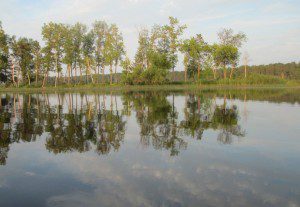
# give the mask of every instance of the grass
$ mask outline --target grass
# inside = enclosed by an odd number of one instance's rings
[[[170,90],[174,91],[179,90],[192,90],[215,89],[235,89],[276,88],[300,88],[300,82],[298,81],[287,80],[272,76],[253,74],[246,78],[225,79],[211,80],[201,80],[201,82],[195,83],[189,82],[191,83],[178,82],[162,85],[135,85],[133,86],[117,84],[111,85],[95,84],[63,85],[59,85],[56,87],[52,86],[48,86],[44,88],[38,87],[34,85],[30,86],[20,86],[19,88],[13,87],[0,87],[0,91],[5,92],[61,92],[76,91],[80,92],[99,91],[124,91],[133,90],[137,91],[142,90]]]

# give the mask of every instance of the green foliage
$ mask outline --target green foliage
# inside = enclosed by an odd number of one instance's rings
[[[9,38],[7,34],[5,32],[2,27],[2,24],[0,20],[0,82],[4,82],[7,81],[8,77],[9,63]]]
[[[221,45],[230,45],[238,48],[241,47],[243,42],[247,41],[247,36],[242,32],[240,32],[236,34],[233,33],[235,32],[231,29],[222,28],[217,34]]]
[[[178,61],[178,57],[177,53],[181,43],[180,36],[183,34],[184,30],[188,27],[185,25],[180,25],[178,19],[174,17],[169,17],[169,23],[168,25],[164,25],[162,29],[163,29],[164,33],[168,43],[169,51],[166,51],[170,54],[168,54],[170,63],[171,63],[171,68],[174,69]]]
[[[234,66],[237,62],[239,56],[238,49],[238,48],[232,45],[219,45],[215,44],[214,46],[213,44],[213,55],[214,59],[217,64],[217,65],[221,65],[222,67],[226,67],[229,65],[234,64]]]
[[[43,51],[50,53],[51,54],[45,54],[45,56],[53,55],[55,57],[51,58],[47,58],[47,61],[52,61],[51,63],[47,63],[47,65],[54,65],[54,69],[57,73],[58,74],[62,71],[62,67],[63,49],[65,38],[64,40],[64,35],[66,35],[65,31],[65,27],[63,24],[50,22],[51,23],[45,24],[42,28],[42,33],[43,39],[45,42],[45,46],[47,49]]]
[[[290,63],[277,63],[265,65],[259,65],[247,66],[248,75],[249,74],[259,74],[263,75],[274,76],[286,79],[293,80],[300,80],[300,63],[292,62]],[[244,76],[244,70],[245,66],[241,66],[237,69],[236,73],[237,77]]]
[[[212,81],[206,81],[208,80],[201,81],[205,84],[215,84],[228,85],[226,84],[235,85],[263,85],[282,84],[287,84],[288,82],[288,81],[278,77],[263,75],[256,74],[252,74],[247,77],[248,78],[240,77],[233,79],[220,79]]]
[[[176,18],[170,17],[169,20],[169,24],[161,26],[159,25],[154,25],[150,33],[146,28],[140,31],[138,40],[139,46],[137,50],[135,57],[135,61],[132,76],[123,76],[123,82],[130,84],[136,84],[134,83],[143,84],[162,84],[168,82],[167,76],[170,70],[174,68],[177,62],[177,53],[180,43],[180,37],[186,27],[185,25],[181,26]],[[142,77],[136,77],[139,73]]]
[[[93,31],[95,35],[95,48],[96,46],[95,53],[95,60],[97,67],[102,67],[102,70],[104,70],[105,60],[104,53],[106,38],[106,34],[108,33],[109,25],[104,21],[95,21],[93,25]]]

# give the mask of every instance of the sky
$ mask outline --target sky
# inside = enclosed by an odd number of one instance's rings
[[[123,34],[127,52],[129,57],[133,58],[137,47],[137,42],[138,32],[140,28],[149,28],[155,24],[166,24],[170,15],[178,18],[182,24],[186,24],[188,28],[185,30],[184,39],[197,34],[202,34],[207,42],[211,43],[218,42],[217,33],[221,28],[231,28],[236,32],[242,31],[247,35],[248,39],[247,43],[241,48],[241,57],[246,51],[250,56],[250,64],[268,64],[270,63],[300,61],[300,0],[208,0],[99,0],[0,0],[0,20],[6,32],[11,35],[30,37],[42,41],[41,32],[42,24],[52,21],[73,24],[71,23],[81,22],[91,26],[95,20],[105,20],[111,23],[116,23],[120,28]],[[176,69],[180,71],[180,63]]]

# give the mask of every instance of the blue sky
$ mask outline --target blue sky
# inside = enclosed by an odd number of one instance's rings
[[[163,24],[167,23],[168,16],[174,16],[180,19],[181,22],[187,24],[188,28],[185,32],[185,38],[200,32],[209,43],[218,42],[216,32],[222,28],[233,28],[236,32],[241,31],[245,32],[248,37],[248,41],[241,50],[242,55],[246,50],[249,54],[251,60],[250,64],[264,64],[280,62],[300,61],[300,0],[288,0],[284,1],[270,0],[163,0],[51,0],[0,0],[0,19],[5,30],[12,35],[31,37],[36,39],[41,40],[41,28],[44,22],[53,21],[67,23],[74,23],[78,21],[91,25],[94,20],[99,20],[103,19],[113,23],[117,23],[123,33],[127,51],[130,57],[133,57],[137,46],[137,35],[140,28],[146,27],[150,28],[154,23]]]

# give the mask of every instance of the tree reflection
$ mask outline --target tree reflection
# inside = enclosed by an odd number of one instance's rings
[[[160,150],[163,149],[170,151],[170,155],[177,155],[181,149],[185,149],[187,147],[187,143],[179,134],[180,128],[178,124],[178,115],[174,106],[171,106],[170,102],[165,97],[169,94],[163,93],[149,92],[143,93],[129,93],[125,95],[126,100],[131,100],[134,108],[136,112],[137,121],[140,126],[140,134],[141,144],[147,147],[152,145],[154,149]]]
[[[190,94],[186,96],[186,106],[184,109],[184,115],[185,119],[181,121],[180,125],[186,135],[187,135],[198,138],[196,139],[201,141],[204,130],[209,128],[210,126],[211,117],[212,111],[211,107],[212,103],[210,99],[205,99],[202,97],[197,97],[192,94]]]
[[[10,139],[12,130],[10,121],[12,117],[11,118],[12,115],[8,106],[9,104],[10,98],[11,97],[7,96],[4,98],[1,97],[0,110],[0,165],[5,165],[7,156],[8,156],[9,146],[13,141]]]
[[[218,132],[217,141],[226,144],[232,143],[234,137],[242,137],[245,133],[239,124],[238,110],[236,106],[227,104],[225,96],[223,104],[218,105],[215,98],[207,98],[202,94],[187,93],[184,97],[167,92],[128,92],[118,96],[112,93],[106,94],[10,94],[2,95],[0,106],[0,164],[5,165],[10,144],[21,142],[33,142],[41,138],[45,138],[45,146],[48,151],[55,154],[77,152],[81,153],[93,150],[100,155],[105,155],[119,150],[124,141],[126,129],[126,117],[135,117],[138,131],[140,144],[145,147],[152,147],[157,150],[165,150],[172,156],[177,155],[188,147],[189,139],[202,140],[205,131],[210,129]]]
[[[241,127],[238,123],[238,110],[236,105],[231,106],[231,107],[227,106],[226,97],[224,97],[224,103],[220,106],[216,106],[213,116],[212,121],[212,128],[215,129],[219,129],[220,131],[219,135],[218,136],[218,141],[219,141],[224,144],[231,144],[233,139],[232,138],[233,136],[242,137],[246,134],[245,133],[241,128]]]

